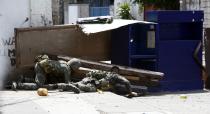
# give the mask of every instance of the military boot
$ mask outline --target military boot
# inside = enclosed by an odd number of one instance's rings
[[[11,90],[12,89],[14,91],[18,90],[17,89],[17,83],[16,82],[12,82]]]

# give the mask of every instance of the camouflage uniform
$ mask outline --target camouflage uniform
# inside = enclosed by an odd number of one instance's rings
[[[38,86],[42,87],[46,82],[47,81],[47,77],[51,78],[56,77],[60,77],[60,79],[63,75],[65,79],[65,83],[70,83],[70,79],[71,71],[70,67],[64,62],[56,61],[55,60],[43,59],[36,63],[35,68],[36,75],[35,78],[35,82],[36,82]]]
[[[19,83],[13,82],[12,85],[12,89],[15,90],[19,89],[20,90],[37,90],[38,88],[37,84],[35,83]]]
[[[17,82],[19,83],[13,82],[12,85],[12,89],[14,90],[18,90],[16,89],[21,90],[36,90],[40,87],[35,83],[25,83]],[[49,84],[41,86],[44,88],[47,88],[49,90],[57,89],[58,88],[57,84]]]
[[[58,88],[59,89],[63,91],[73,91],[75,93],[80,93],[80,89],[75,86],[74,84],[70,83],[59,83],[57,84]]]
[[[97,89],[95,84],[96,82],[96,80],[90,77],[86,77],[84,78],[80,81],[74,84],[77,88],[78,87],[81,91],[88,92],[96,92]]]
[[[108,90],[115,90],[115,86],[118,84],[124,85],[125,87],[126,93],[129,94],[133,91],[131,89],[131,85],[130,83],[126,78],[121,76],[121,75],[115,73],[103,71],[92,71],[88,73],[87,72],[87,76],[92,78],[95,79],[96,79],[96,88],[98,89],[105,90],[103,91]]]
[[[58,85],[58,89],[60,89],[64,91],[72,91],[76,93],[80,93],[80,91],[89,92],[96,92],[96,87],[94,83],[90,81],[94,81],[89,77],[87,77],[82,80],[76,83],[59,83]]]
[[[103,71],[92,71],[86,74],[87,77],[86,77],[82,80],[76,83],[74,83],[75,86],[82,91],[87,92],[96,92],[97,89],[103,90],[103,91],[115,89],[115,85],[118,84],[126,85],[125,86],[127,95],[128,93],[129,95],[132,91],[131,90],[131,85],[129,81],[125,78],[119,75],[119,74]]]
[[[59,83],[55,84],[50,84],[42,85],[43,88],[47,88],[48,90],[61,89],[64,91],[73,91],[75,93],[80,93],[80,90],[74,85],[70,83],[66,84],[67,83]],[[13,82],[12,85],[12,89],[16,91],[17,89],[20,90],[36,90],[40,87],[35,83],[25,83],[17,82],[19,83]]]

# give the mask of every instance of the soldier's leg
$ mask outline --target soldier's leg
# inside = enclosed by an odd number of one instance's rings
[[[71,79],[70,76],[71,78],[71,71],[69,67],[65,64],[62,65],[63,69],[62,67],[64,73],[65,83],[70,83]]]
[[[35,83],[18,83],[17,85],[17,89],[22,90],[37,90],[38,88],[37,84]]]
[[[56,84],[47,84],[42,86],[43,88],[47,88],[49,90],[54,90],[58,88],[58,85]]]
[[[40,66],[41,65],[36,64],[35,67],[35,74],[36,72],[35,80],[36,84],[40,87],[41,87],[45,84],[46,78],[47,77],[43,74],[45,74],[43,70]]]
[[[124,77],[118,74],[115,74],[114,79],[115,77],[115,81],[118,85],[119,84],[125,85],[127,95],[126,93],[126,97],[130,98],[135,97],[141,96],[144,94],[140,93],[132,92],[131,85],[129,81]]]
[[[58,85],[57,83],[58,89],[62,89],[64,91],[73,91],[75,93],[80,93],[80,92],[79,88],[78,88],[74,85],[70,83],[66,84],[67,83],[58,83]]]
[[[131,85],[129,81],[130,80],[128,80],[124,77],[120,75],[116,74],[113,74],[116,76],[112,77],[115,79],[113,79],[116,85],[117,84],[121,84],[125,86],[126,90],[127,93],[130,94],[132,92]]]
[[[79,88],[79,89],[85,92],[96,92],[96,89],[95,85],[94,85],[90,83],[86,84],[79,82],[75,85]]]

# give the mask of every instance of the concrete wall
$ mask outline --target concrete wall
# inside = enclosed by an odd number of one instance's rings
[[[183,10],[203,10],[204,12],[204,28],[209,28],[210,26],[210,0],[180,0],[181,4],[180,5],[180,9]]]
[[[47,27],[35,28],[17,29],[16,34],[16,51],[17,55],[16,59],[17,61],[17,67],[19,68],[21,67],[33,65],[35,56],[36,56],[42,53],[46,53],[58,55],[65,55],[87,59],[95,60],[100,61],[106,60],[110,60],[111,46],[110,41],[111,39],[110,32],[105,32],[94,34],[87,35],[82,32],[77,26],[71,25],[65,25],[63,26],[57,26]]]
[[[14,28],[19,27],[29,27],[30,23],[30,5],[29,0],[0,0],[0,65],[0,81],[3,81],[2,76],[8,75],[8,73],[12,71],[15,65],[15,55],[16,57],[15,50],[15,45],[14,32]]]
[[[204,10],[204,28],[210,28],[210,1],[208,0],[201,0],[201,6],[200,4],[201,10]]]
[[[68,16],[68,6],[70,2],[68,1],[70,0],[64,0],[64,24],[68,24],[68,19],[69,21]]]
[[[63,0],[52,0],[52,15],[53,25],[56,25],[63,24],[64,20],[63,19],[64,15],[63,10]]]
[[[78,18],[89,17],[89,4],[69,4],[68,9],[68,20],[69,18],[68,22],[66,22],[64,23],[71,24],[76,24],[76,22]]]
[[[31,26],[35,27],[38,26],[48,26],[53,24],[52,19],[52,1],[50,0],[30,0],[30,9],[31,13],[30,11],[31,17]]]
[[[181,5],[180,9],[183,10],[199,10],[200,8],[200,0],[180,0],[180,4],[181,2],[180,7]]]
[[[0,87],[1,85],[2,77],[5,76],[12,76],[10,75],[14,73],[14,70],[16,63],[15,59],[16,55],[14,33],[14,28],[28,27],[31,26],[40,26],[51,25],[52,23],[52,15],[51,0],[0,0],[0,51],[0,64],[1,62],[0,69]]]

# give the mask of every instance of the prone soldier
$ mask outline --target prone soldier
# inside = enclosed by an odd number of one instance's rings
[[[62,61],[50,60],[48,56],[46,55],[40,55],[35,58],[36,63],[34,68],[36,73],[34,81],[31,83],[23,83],[23,81],[22,81],[24,77],[23,76],[18,80],[20,81],[14,82],[12,84],[12,89],[14,90],[18,89],[31,90],[35,90],[41,87],[44,87],[48,89],[57,89],[59,85],[60,88],[64,87],[62,83],[62,79],[61,81],[56,80],[62,78],[63,75],[65,79],[65,83],[70,85],[71,86],[70,82],[71,68],[67,63],[68,62]],[[75,87],[72,85],[71,89],[76,93],[78,93],[78,90],[73,88]],[[51,83],[54,82],[57,81],[56,83]],[[57,79],[55,78],[56,76],[57,78]],[[61,84],[57,84],[58,83],[59,83]],[[52,84],[49,84],[50,83]]]
[[[98,88],[99,89],[104,91],[109,90],[114,90],[114,92],[116,88],[115,88],[117,84],[123,85],[125,86],[126,94],[129,96],[127,97],[138,96],[138,94],[134,92],[132,92],[131,85],[129,81],[124,77],[118,74],[113,72],[109,72],[105,71],[95,70],[96,71],[91,71],[87,73],[85,78],[84,78],[80,81],[76,83],[72,83],[80,90],[86,92],[96,92]],[[70,60],[68,65],[73,66],[78,66],[72,70],[78,70],[78,69],[81,65],[80,61],[76,59],[75,59],[72,61]],[[69,86],[73,86],[70,84],[66,84],[66,89]]]

